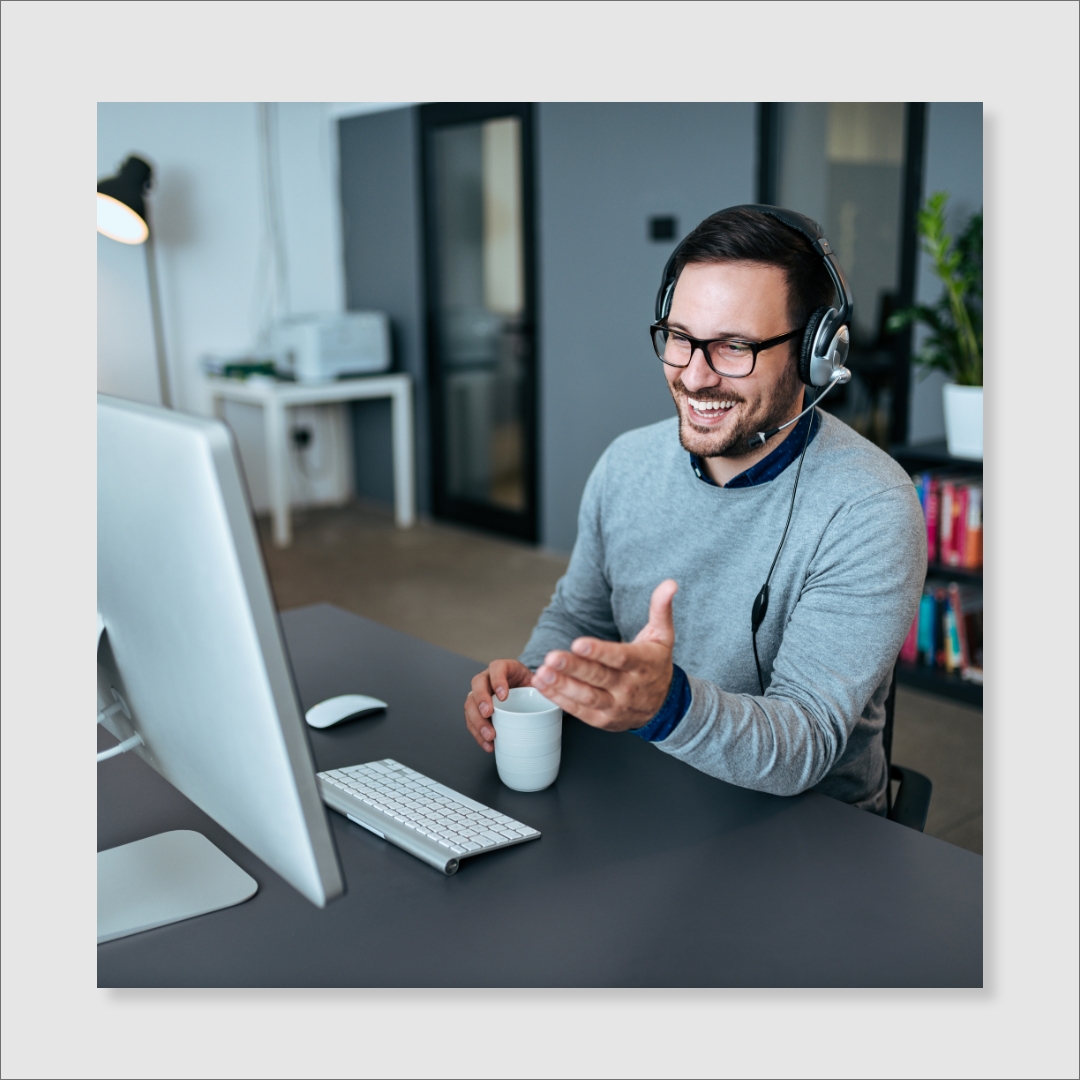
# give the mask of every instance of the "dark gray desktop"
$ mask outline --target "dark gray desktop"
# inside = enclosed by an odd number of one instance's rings
[[[387,713],[307,734],[317,770],[391,757],[542,831],[541,840],[468,860],[449,878],[335,813],[329,816],[348,891],[322,909],[316,908],[135,755],[124,755],[99,765],[99,850],[170,829],[193,829],[206,835],[259,883],[259,892],[246,903],[98,946],[98,986],[354,986],[977,987],[982,985],[982,858],[972,853],[822,796],[783,798],[743,790],[706,776],[628,735],[607,735],[567,717],[561,773],[551,789],[519,794],[500,784],[492,757],[479,751],[464,727],[461,702],[480,664],[325,604],[285,613],[281,622],[303,709],[338,694],[361,692],[389,702]]]

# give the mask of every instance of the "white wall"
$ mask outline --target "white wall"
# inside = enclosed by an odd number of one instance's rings
[[[156,169],[150,207],[157,248],[167,355],[177,408],[198,413],[209,412],[199,364],[204,355],[234,356],[247,354],[255,346],[261,308],[265,307],[266,234],[258,136],[258,107],[253,103],[101,103],[98,107],[98,177],[113,174],[129,152],[145,156]],[[278,166],[287,268],[287,293],[292,314],[343,310],[343,280],[335,137],[330,107],[322,102],[277,104]],[[145,401],[158,401],[144,249],[122,245],[98,236],[98,385],[100,391]],[[266,506],[265,466],[262,458],[257,410],[230,406],[228,418],[237,434],[256,508]],[[311,484],[296,470],[293,490],[298,502],[317,501],[340,486],[340,475],[331,484]],[[304,419],[315,426],[315,442],[333,441],[335,429],[348,431],[323,410]]]
[[[983,207],[983,107],[981,102],[936,102],[928,104],[923,188],[924,200],[937,191],[948,191],[951,196],[947,210],[947,222],[950,233],[955,237],[971,214]],[[942,393],[945,377],[939,372],[926,373],[913,365],[911,375],[908,442],[914,443],[945,439]],[[942,287],[929,257],[921,253],[917,269],[916,298],[918,303],[933,303],[939,297]],[[913,343],[917,347],[927,331],[918,329]]]

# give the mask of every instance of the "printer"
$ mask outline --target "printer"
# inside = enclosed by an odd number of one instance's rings
[[[320,314],[289,318],[278,325],[275,336],[275,354],[279,368],[291,373],[299,383],[320,383],[346,377],[388,372],[392,364],[389,318],[384,312],[348,312],[339,314]]]

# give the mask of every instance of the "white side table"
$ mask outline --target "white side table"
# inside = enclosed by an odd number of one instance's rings
[[[317,405],[389,397],[392,402],[392,445],[396,524],[404,529],[415,522],[414,443],[411,377],[405,374],[387,374],[316,384],[281,382],[255,376],[244,381],[214,377],[207,379],[215,416],[223,420],[225,400],[262,406],[263,412],[274,543],[279,547],[288,547],[292,539],[288,487],[288,449],[287,410],[296,406]]]

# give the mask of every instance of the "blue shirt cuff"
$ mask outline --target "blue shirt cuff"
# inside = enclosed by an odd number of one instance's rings
[[[637,729],[631,729],[632,733],[650,742],[657,742],[667,738],[674,730],[685,716],[691,704],[692,695],[687,676],[679,666],[673,664],[673,675],[667,696],[659,711],[646,725]]]

